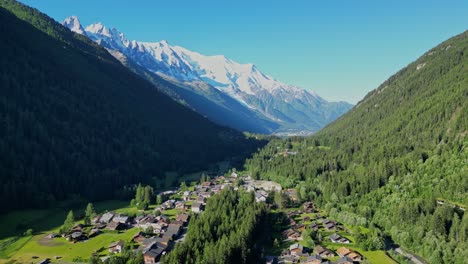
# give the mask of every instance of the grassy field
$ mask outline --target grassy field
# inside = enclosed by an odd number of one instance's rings
[[[34,236],[16,252],[10,256],[10,259],[23,263],[31,262],[33,256],[39,257],[38,259],[50,258],[53,259],[57,256],[62,257],[61,260],[66,261],[73,261],[80,257],[83,259],[87,259],[95,252],[100,252],[100,254],[105,255],[109,254],[107,247],[111,243],[119,240],[130,241],[133,236],[137,233],[137,229],[133,228],[120,233],[114,232],[105,232],[93,238],[83,242],[73,243],[68,242],[66,239],[61,237],[52,239],[45,238],[47,234],[40,234]]]
[[[38,260],[48,257],[52,259],[56,256],[62,256],[62,261],[71,261],[80,256],[86,259],[94,252],[100,248],[104,248],[103,254],[107,254],[107,246],[111,243],[121,239],[128,242],[137,231],[134,229],[128,230],[122,233],[110,232],[105,232],[87,241],[74,244],[67,241],[63,238],[56,238],[51,240],[44,237],[51,232],[57,232],[64,220],[69,210],[64,208],[57,208],[49,210],[32,210],[16,211],[0,216],[0,263],[5,263],[9,259],[16,260],[20,263],[31,263],[33,255],[39,257]],[[128,201],[106,201],[93,204],[97,212],[114,211],[117,213],[132,214],[137,214],[142,213],[135,208],[128,207]],[[21,236],[26,229],[34,229],[34,236]],[[84,211],[84,206],[72,210],[78,215]],[[151,211],[155,207],[153,205],[147,212]]]

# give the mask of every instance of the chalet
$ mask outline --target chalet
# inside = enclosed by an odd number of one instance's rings
[[[98,215],[96,216],[91,220],[91,224],[95,225],[95,224],[99,223],[100,216]]]
[[[86,238],[87,237],[83,234],[84,233],[80,231],[76,231],[71,233],[68,239],[70,241],[76,242],[77,241],[85,240]]]
[[[50,233],[50,234],[46,236],[46,238],[51,239],[52,239],[58,236],[56,233]]]
[[[199,213],[201,213],[204,209],[204,205],[200,203],[196,202],[197,203],[192,204],[191,208],[192,212]]]
[[[164,236],[168,237],[172,239],[176,237],[180,234],[181,229],[181,225],[171,224],[170,223],[165,233],[164,232]]]
[[[354,263],[353,260],[347,257],[342,257],[335,262],[337,264],[352,264]]]
[[[298,224],[294,227],[295,229],[296,230],[301,232],[303,231],[307,228],[306,227],[304,224]]]
[[[134,218],[134,223],[138,224],[139,223],[147,216],[145,215],[139,215]]]
[[[200,185],[203,187],[209,188],[212,184],[212,182],[208,181],[204,182]]]
[[[316,246],[314,249],[315,253],[319,255],[323,258],[331,258],[335,256],[335,253],[329,249],[321,246]]]
[[[178,221],[180,221],[186,224],[188,223],[190,216],[187,214],[179,214],[176,219]]]
[[[283,231],[283,233],[282,233],[284,237],[286,237],[287,240],[297,240],[301,238],[301,234],[298,232],[294,230],[290,229]]]
[[[142,243],[143,247],[147,247],[154,244],[155,243],[156,243],[158,238],[157,238],[154,236],[150,238],[147,238],[143,239]]]
[[[302,254],[304,249],[303,246],[298,243],[294,243],[296,244],[291,245],[289,249],[291,255],[300,255]]]
[[[163,237],[156,238],[156,243],[161,244],[167,246],[168,246],[170,241],[171,241],[171,237],[167,236],[163,236]]]
[[[200,203],[205,204],[206,202],[206,198],[202,196],[198,196],[196,200],[197,203]]]
[[[303,205],[303,212],[307,213],[311,213],[315,212],[315,206],[313,202],[305,202]]]
[[[100,217],[99,222],[102,223],[106,224],[110,222],[114,216],[115,214],[112,212],[109,212],[105,213]]]
[[[130,223],[130,217],[125,215],[122,215],[118,214],[120,215],[115,215],[112,220],[112,222],[118,222],[123,224],[126,225]]]
[[[111,223],[107,224],[106,229],[108,230],[115,231],[119,230],[123,230],[127,227],[125,225],[119,222],[109,222]]]
[[[205,198],[210,198],[212,196],[211,192],[207,191],[205,192],[200,192],[199,196],[201,196]]]
[[[153,264],[158,262],[162,254],[163,255],[164,255],[168,245],[164,245],[159,243],[154,243],[150,245],[149,245],[142,250],[143,255],[145,264]]]
[[[170,219],[169,217],[164,215],[159,215],[161,216],[156,217],[157,222],[160,224],[168,224],[170,223]]]
[[[82,232],[84,228],[84,225],[82,224],[78,224],[74,226],[71,228],[71,231],[76,232]]]
[[[317,231],[319,229],[319,225],[315,223],[312,223],[310,226],[310,228],[314,230],[315,231]]]
[[[178,209],[185,210],[185,202],[181,201],[177,201],[175,204],[175,208]]]
[[[336,243],[338,243],[341,238],[341,236],[335,233],[331,235],[330,234],[330,238],[331,242]]]
[[[324,227],[328,230],[331,230],[336,229],[336,222],[331,220],[330,220],[327,219],[323,221],[323,223]]]
[[[98,229],[104,229],[107,225],[108,224],[100,223],[99,222],[95,224],[94,223],[94,227]]]
[[[361,262],[362,260],[362,256],[358,253],[354,251],[350,253],[346,256],[351,259],[355,262]]]
[[[133,236],[132,241],[136,242],[137,243],[143,243],[143,242],[146,238],[144,233],[143,232],[139,232]]]
[[[350,249],[345,247],[342,247],[338,249],[337,248],[337,252],[340,257],[345,258],[345,257],[353,261],[359,262],[362,261],[362,256],[358,253],[353,250]]]
[[[119,240],[119,241],[111,243],[108,248],[109,252],[112,253],[120,253],[122,251],[124,244],[123,240]]]
[[[93,230],[92,228],[88,234],[88,236],[89,238],[94,237],[101,233],[101,230],[97,228],[93,228]]]
[[[163,203],[162,203],[160,207],[164,209],[162,210],[173,209],[175,205],[175,203],[176,201],[172,199],[170,200],[168,200]]]
[[[318,264],[322,263],[322,257],[319,255],[314,255],[307,257],[307,259],[302,263],[309,264]]]
[[[331,242],[336,243],[340,243],[349,244],[350,242],[347,238],[343,237],[342,237],[339,235],[335,233],[330,236],[330,238]]]

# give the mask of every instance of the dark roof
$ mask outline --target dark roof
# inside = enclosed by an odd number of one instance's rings
[[[71,235],[71,237],[75,239],[76,238],[78,238],[82,236],[84,234],[81,232],[73,232]]]
[[[352,263],[353,263],[353,260],[348,257],[341,257],[341,258],[337,260],[336,264],[345,263],[349,262]]]
[[[123,240],[119,240],[119,241],[114,242],[109,245],[109,248],[114,247],[119,245],[122,246],[124,245],[124,241]]]

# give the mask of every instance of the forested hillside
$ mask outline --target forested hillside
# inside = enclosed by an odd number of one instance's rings
[[[235,263],[261,263],[262,250],[264,241],[262,239],[268,236],[264,233],[267,214],[267,208],[265,203],[256,203],[253,192],[238,192],[229,188],[224,190],[219,194],[209,199],[206,206],[206,211],[190,221],[187,236],[183,243],[176,245],[173,252],[167,255],[162,261],[164,263],[172,263],[176,264],[187,263],[218,263],[222,264]]]
[[[315,201],[352,225],[375,225],[383,229],[397,243],[423,256],[432,263],[462,263],[468,259],[468,218],[464,210],[468,204],[468,129],[468,33],[467,31],[442,43],[391,77],[375,90],[371,92],[348,113],[310,138],[296,138],[272,141],[251,159],[246,162],[246,168],[254,177],[274,180],[286,187],[296,188],[301,199]]]
[[[163,172],[169,170],[181,172],[206,168],[211,163],[232,157],[241,157],[257,149],[258,143],[247,139],[239,132],[216,125],[157,91],[153,85],[131,72],[113,57],[103,48],[84,37],[71,32],[45,15],[15,1],[3,0],[0,4],[0,99],[0,193],[0,212],[16,208],[34,207],[51,205],[57,200],[79,197],[94,200],[119,197],[123,186],[143,182],[157,185],[166,179],[162,178]]]

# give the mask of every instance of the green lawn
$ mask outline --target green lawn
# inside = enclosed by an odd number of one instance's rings
[[[360,248],[355,246],[351,244],[328,243],[323,243],[326,247],[330,249],[335,250],[343,246],[351,249],[356,251],[362,255],[369,260],[370,263],[375,264],[395,264],[396,262],[391,258],[383,251],[382,250],[372,251],[365,251]]]
[[[10,258],[13,254],[23,247],[27,242],[29,242],[32,237],[33,236],[27,236],[23,237],[13,237],[5,239],[1,241],[0,242],[0,259],[6,259]]]
[[[118,233],[106,232],[88,241],[75,244],[71,244],[63,238],[58,238],[51,240],[43,239],[46,235],[52,232],[58,233],[58,230],[62,224],[69,210],[65,208],[58,208],[49,210],[31,210],[15,211],[0,216],[0,263],[6,262],[6,259],[15,259],[22,263],[31,262],[31,256],[37,256],[41,258],[48,257],[63,256],[65,260],[71,261],[74,258],[80,256],[87,258],[96,250],[102,247],[106,247],[116,240],[122,239],[128,241],[136,232],[136,230],[129,230],[128,232]],[[96,211],[100,213],[107,211],[114,211],[118,213],[131,214],[138,214],[142,212],[134,208],[128,206],[128,201],[112,201],[99,202],[94,204]],[[34,229],[34,236],[24,237],[20,235],[27,229]],[[83,211],[85,206],[74,210],[75,215]],[[148,211],[152,211],[153,205]],[[106,249],[103,253],[107,253]]]
[[[54,259],[54,256],[62,256],[64,261],[71,261],[79,256],[84,259],[88,259],[93,252],[100,251],[100,255],[105,255],[109,254],[107,247],[111,243],[119,240],[123,240],[129,242],[133,236],[137,233],[137,229],[133,228],[134,229],[127,230],[121,233],[105,232],[95,237],[83,242],[71,243],[62,237],[51,239],[44,238],[47,234],[36,235],[31,239],[19,250],[11,256],[11,259],[23,263],[31,261],[33,256],[37,256],[40,259],[49,258]]]

